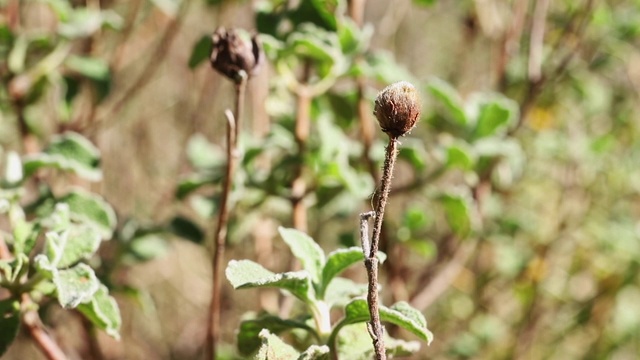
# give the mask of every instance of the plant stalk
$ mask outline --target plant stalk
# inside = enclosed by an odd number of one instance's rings
[[[24,311],[22,318],[23,323],[27,331],[34,341],[39,349],[48,360],[66,360],[67,357],[56,342],[46,331],[39,316],[37,311],[32,309]],[[31,304],[31,300],[27,294],[23,294],[22,299],[22,308],[33,306]]]
[[[225,247],[228,231],[227,233],[230,206],[229,201],[232,189],[233,180],[239,155],[237,145],[241,118],[247,80],[245,76],[241,81],[236,84],[235,116],[229,109],[224,112],[227,119],[226,135],[227,145],[227,162],[225,176],[217,222],[217,229],[214,240],[214,254],[212,260],[212,272],[213,276],[212,293],[210,308],[206,355],[208,359],[216,359],[217,346],[220,336],[220,325],[222,282],[222,277]]]
[[[377,257],[385,209],[390,190],[393,171],[398,152],[398,141],[396,137],[390,136],[388,145],[386,151],[380,190],[375,210],[374,225],[371,241],[369,245],[369,253],[365,260],[365,265],[368,278],[368,292],[367,297],[371,319],[369,326],[369,330],[373,343],[375,354],[377,360],[386,360],[386,355],[383,337],[384,333],[379,314],[378,275],[379,263]],[[363,242],[363,247],[365,251],[367,250]]]

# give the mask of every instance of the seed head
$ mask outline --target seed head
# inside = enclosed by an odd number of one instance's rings
[[[255,35],[251,38],[245,31],[234,29],[227,30],[221,27],[216,30],[212,36],[213,47],[210,59],[213,68],[238,84],[244,79],[256,74],[262,61],[263,56],[260,44]]]
[[[384,132],[392,138],[397,138],[406,134],[412,130],[420,116],[421,108],[419,95],[415,87],[407,81],[401,81],[390,85],[383,89],[377,96],[375,102],[374,113],[383,132]]]

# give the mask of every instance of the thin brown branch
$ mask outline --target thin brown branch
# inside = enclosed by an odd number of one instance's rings
[[[506,68],[513,55],[517,53],[519,49],[520,41],[524,28],[527,11],[531,0],[517,0],[513,6],[513,12],[512,21],[508,31],[504,38],[496,64],[496,76],[498,87],[503,92],[507,84],[506,83]]]
[[[219,212],[217,222],[217,229],[214,239],[214,253],[212,261],[212,272],[213,276],[212,293],[212,297],[210,305],[210,309],[206,349],[207,359],[215,359],[217,350],[217,345],[220,335],[221,295],[222,273],[229,215],[229,200],[232,189],[233,177],[237,163],[238,154],[237,147],[237,130],[238,124],[230,110],[226,110],[225,115],[227,119],[226,135],[227,139],[227,162]],[[240,93],[245,92],[242,88],[246,86],[246,79],[237,86],[236,111],[242,106],[238,104],[241,99]]]
[[[379,242],[385,209],[388,198],[390,192],[392,176],[395,163],[398,153],[398,145],[399,143],[396,137],[390,136],[388,145],[386,151],[385,162],[383,168],[383,172],[380,189],[375,211],[376,213],[373,230],[369,257],[372,258],[377,255],[379,248]]]
[[[48,335],[36,310],[30,309],[25,311],[22,316],[22,322],[30,336],[31,336],[39,349],[48,360],[67,360],[66,356],[57,343]],[[23,294],[22,308],[27,308],[32,307],[31,300],[26,294]]]
[[[297,110],[294,134],[298,147],[298,151],[299,163],[296,169],[296,174],[291,186],[292,190],[291,198],[292,200],[292,217],[293,227],[302,231],[307,231],[307,211],[304,202],[304,196],[306,192],[307,185],[303,176],[304,167],[303,160],[310,129],[310,114],[312,97],[307,86],[309,80],[311,75],[311,68],[312,66],[310,61],[305,61],[303,77],[297,90]]]
[[[528,66],[528,73],[529,81],[536,83],[542,78],[542,64],[544,39],[546,20],[549,4],[549,0],[538,0],[536,2],[534,11],[530,37],[530,44]]]
[[[398,152],[398,141],[396,136],[389,136],[389,143],[387,147],[378,201],[376,205],[373,231],[368,251],[368,257],[364,260],[368,278],[368,289],[367,298],[371,319],[369,325],[369,329],[373,344],[377,360],[386,359],[386,355],[383,337],[384,333],[379,314],[378,275],[378,261],[377,256],[379,247],[380,233],[381,235],[385,208],[390,190],[393,171]]]

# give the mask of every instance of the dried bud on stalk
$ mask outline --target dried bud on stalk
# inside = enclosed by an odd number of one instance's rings
[[[374,113],[383,132],[387,133],[391,138],[397,138],[406,134],[412,130],[420,116],[421,108],[419,95],[415,87],[407,81],[401,81],[388,86],[377,95],[375,102]]]
[[[255,35],[251,38],[245,31],[234,29],[227,30],[221,27],[216,30],[212,36],[213,47],[210,59],[213,68],[238,84],[244,79],[256,74],[262,61],[263,56],[260,44]]]

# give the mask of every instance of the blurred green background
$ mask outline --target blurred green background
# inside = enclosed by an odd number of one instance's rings
[[[27,155],[45,146],[52,136],[71,129],[91,139],[102,152],[103,180],[92,184],[55,173],[43,175],[54,192],[80,185],[102,194],[116,209],[120,225],[116,239],[105,245],[97,262],[120,305],[124,321],[120,343],[99,332],[84,339],[83,323],[77,315],[49,306],[43,319],[71,358],[87,358],[87,344],[94,341],[105,359],[196,359],[202,356],[211,283],[208,234],[216,207],[224,140],[224,110],[233,106],[233,84],[208,66],[209,36],[218,26],[243,28],[260,35],[266,54],[265,65],[249,83],[242,136],[245,154],[234,196],[228,259],[249,258],[280,272],[295,264],[275,231],[277,225],[292,226],[290,186],[298,169],[308,188],[303,202],[307,215],[306,230],[326,251],[357,243],[357,214],[369,210],[386,138],[370,116],[376,92],[395,80],[411,80],[423,95],[423,118],[403,144],[386,219],[384,249],[390,257],[381,271],[383,302],[408,301],[424,313],[436,341],[422,348],[415,359],[636,359],[640,353],[640,207],[640,101],[640,0],[355,0],[351,1],[97,0],[0,0],[0,144],[4,152],[12,149]],[[284,311],[277,291],[234,291],[224,283],[222,358],[235,358],[235,330],[246,311]],[[314,84],[310,134],[302,153],[294,135],[300,83]],[[42,357],[23,334],[3,358],[34,359]],[[131,243],[133,232],[159,227],[175,233]],[[364,268],[352,268],[348,276],[364,282]],[[313,73],[305,78],[303,64],[310,64]],[[376,132],[367,139],[367,125]]]

